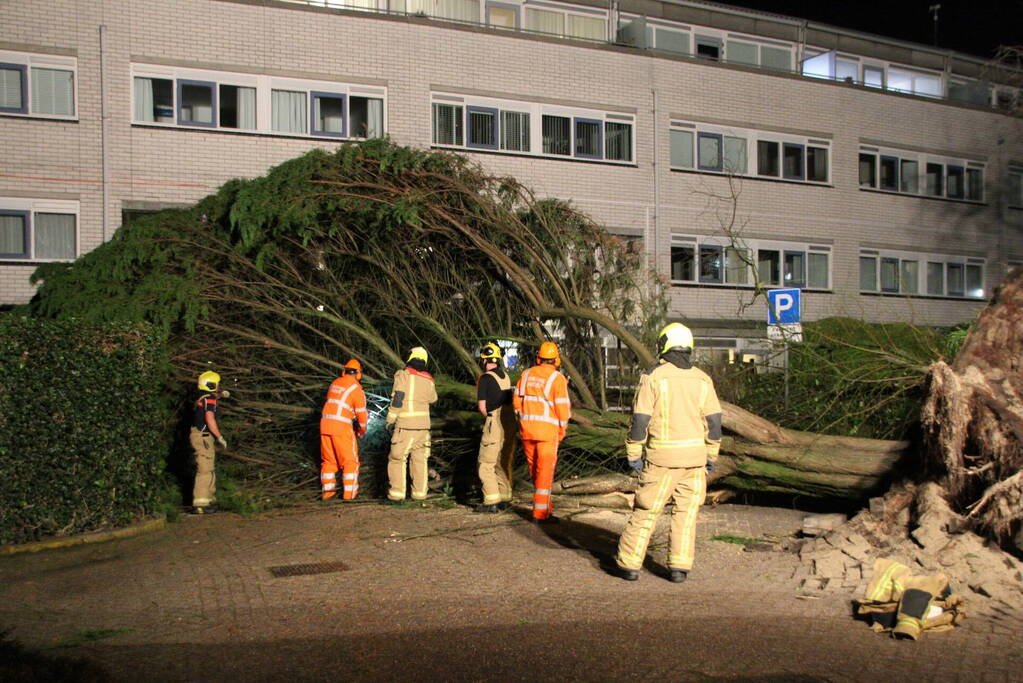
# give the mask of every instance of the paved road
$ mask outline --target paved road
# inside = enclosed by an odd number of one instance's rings
[[[33,649],[80,643],[54,652],[93,659],[118,680],[475,680],[479,681],[736,680],[1019,680],[1023,665],[1023,638],[1008,625],[976,618],[951,633],[928,635],[916,643],[889,640],[851,618],[847,594],[803,600],[791,578],[797,559],[785,553],[744,552],[739,546],[710,539],[724,533],[750,537],[784,536],[798,529],[802,515],[796,511],[726,505],[700,513],[696,568],[686,584],[671,584],[663,578],[663,537],[655,536],[655,562],[637,583],[623,582],[603,570],[625,519],[612,511],[580,516],[540,529],[513,514],[478,516],[461,509],[397,509],[374,505],[337,505],[245,519],[229,514],[183,520],[158,534],[95,546],[0,559],[0,627]],[[270,567],[339,562],[331,574],[274,577]],[[109,630],[111,636],[90,641],[84,631]]]

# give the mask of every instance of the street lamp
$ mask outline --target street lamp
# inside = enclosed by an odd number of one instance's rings
[[[933,41],[935,46],[939,45],[938,44],[938,27],[939,11],[941,8],[941,4],[934,4],[929,6],[929,11],[932,13],[934,25],[934,37]]]

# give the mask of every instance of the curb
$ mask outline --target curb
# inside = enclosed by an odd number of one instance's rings
[[[112,530],[101,531],[16,545],[6,545],[0,546],[0,556],[30,553],[53,549],[59,549],[132,537],[161,530],[165,528],[167,524],[165,514],[160,517],[146,520],[130,526]]]

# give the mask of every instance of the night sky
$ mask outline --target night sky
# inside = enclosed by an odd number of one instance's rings
[[[928,9],[931,4],[940,4],[938,28],[938,46],[986,58],[991,57],[999,45],[1023,45],[1023,0],[722,0],[727,4],[767,11],[928,45],[934,43],[934,22]]]

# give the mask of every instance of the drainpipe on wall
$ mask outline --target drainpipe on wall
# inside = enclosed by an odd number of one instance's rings
[[[101,133],[100,137],[101,147],[101,171],[102,193],[101,228],[102,242],[105,243],[108,239],[108,211],[109,189],[108,167],[107,120],[105,76],[106,38],[107,29],[106,25],[100,25],[99,30],[100,84]]]
[[[653,253],[654,257],[654,271],[658,272],[659,263],[660,241],[660,175],[658,158],[659,152],[659,146],[658,131],[659,127],[658,96],[656,89],[652,89],[653,101],[653,129],[652,133],[653,147],[652,159],[654,178],[654,207],[653,211],[654,239]]]

